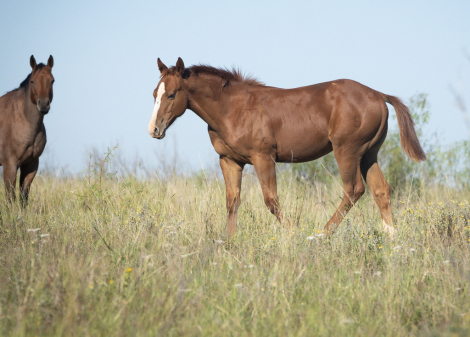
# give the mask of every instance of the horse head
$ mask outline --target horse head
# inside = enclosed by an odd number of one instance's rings
[[[176,66],[169,68],[158,59],[158,67],[161,73],[161,79],[153,93],[154,99],[154,107],[152,116],[148,128],[148,132],[153,138],[160,139],[164,138],[166,129],[168,129],[174,121],[184,113],[188,106],[188,99],[186,94],[182,88],[183,86],[183,78],[185,71],[185,67],[181,58],[178,58]]]
[[[32,70],[29,81],[30,93],[30,97],[31,101],[37,108],[39,112],[45,115],[49,112],[50,107],[53,97],[53,88],[54,78],[51,72],[54,62],[53,58],[51,55],[48,60],[47,65],[41,63],[38,65],[33,55],[32,55],[30,59],[30,63]]]

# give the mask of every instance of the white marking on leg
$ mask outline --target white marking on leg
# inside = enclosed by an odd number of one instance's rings
[[[156,98],[152,116],[150,122],[148,126],[148,131],[150,135],[153,135],[156,125],[156,120],[161,103],[161,99],[162,97],[165,92],[165,84],[166,83],[162,82],[159,87],[157,92],[157,96]]]
[[[393,238],[396,232],[396,229],[392,226],[388,225],[386,221],[384,219],[383,221],[383,228],[386,233],[388,233],[391,238]]]

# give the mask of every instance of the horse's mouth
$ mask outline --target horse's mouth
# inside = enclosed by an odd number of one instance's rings
[[[165,131],[160,135],[155,135],[155,138],[160,140],[164,138],[165,136]]]

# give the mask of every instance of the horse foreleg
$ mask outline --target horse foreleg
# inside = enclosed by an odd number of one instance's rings
[[[21,197],[22,205],[24,208],[27,204],[31,184],[37,172],[39,164],[39,159],[36,160],[20,167],[20,181]]]
[[[261,186],[264,199],[264,201],[270,212],[276,216],[280,223],[283,221],[284,217],[281,211],[277,193],[277,189],[276,172],[275,164],[274,160],[270,157],[261,157],[257,156],[252,158],[253,164]],[[290,228],[291,226],[289,221],[287,219],[287,227]]]
[[[224,178],[226,187],[226,196],[227,218],[227,229],[229,238],[234,236],[236,232],[237,220],[237,213],[241,202],[240,199],[240,194],[242,178],[242,172],[245,165],[238,163],[233,160],[226,157],[220,156],[220,164]]]
[[[9,161],[3,164],[3,177],[7,200],[11,203],[11,202],[16,200],[16,195],[15,191],[16,185],[17,167],[16,162],[10,161]]]

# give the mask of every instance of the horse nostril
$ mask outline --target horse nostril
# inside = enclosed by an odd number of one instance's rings
[[[159,132],[159,128],[157,127],[155,127],[154,131],[154,135],[157,135]]]
[[[41,100],[38,100],[38,105],[42,104],[41,103]]]
[[[46,106],[50,106],[50,100],[47,100],[46,102]]]

